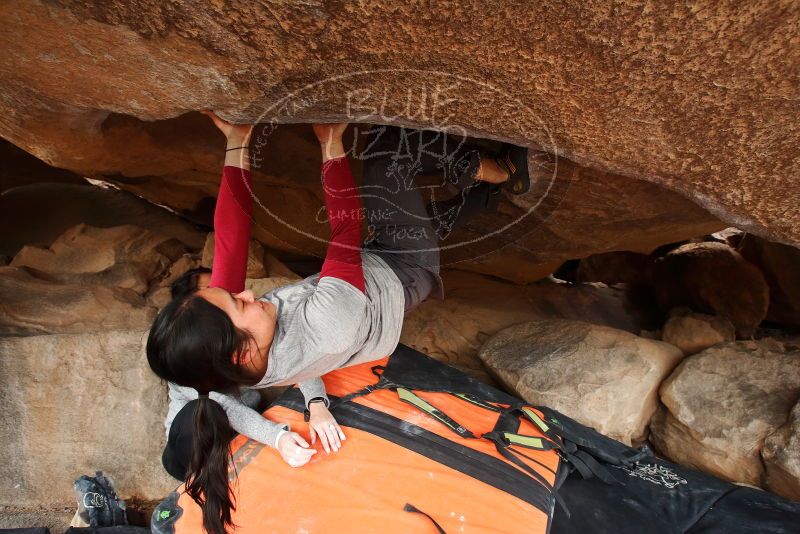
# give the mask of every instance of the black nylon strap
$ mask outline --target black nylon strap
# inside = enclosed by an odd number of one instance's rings
[[[517,497],[546,513],[550,513],[550,494],[545,486],[530,483],[530,476],[503,460],[454,442],[438,435],[379,411],[357,403],[350,403],[339,406],[334,414],[340,424],[367,431],[397,444]],[[294,390],[292,396],[285,394],[276,404],[300,411],[303,404],[302,396],[298,390]]]
[[[515,455],[521,455],[552,472],[552,470],[526,455],[510,449],[509,444],[540,450],[564,449],[564,444],[549,428],[546,432],[541,422],[537,422],[522,410],[522,404],[503,408],[488,404],[470,395],[450,393],[451,395],[481,407],[500,413],[492,432],[477,436],[431,403],[415,394],[410,389],[386,380],[373,367],[373,371],[379,378],[379,382],[340,398],[332,403],[334,407],[379,389],[392,389],[398,392],[400,400],[417,408],[437,420],[463,439],[477,439],[484,438],[494,443],[499,453],[542,485],[553,494],[561,507],[568,513],[566,506],[554,490],[553,486],[539,473]],[[513,439],[519,428],[519,417],[525,417],[539,429],[548,439],[518,435],[524,439],[537,439],[542,445],[530,446],[520,442],[510,442],[509,438]],[[591,472],[582,464],[579,469]]]
[[[521,451],[514,450],[514,453],[527,459],[530,461],[535,463],[555,475],[557,475],[556,471],[555,471],[546,465],[536,459],[529,456]]]
[[[634,465],[644,458],[649,454],[642,450],[629,450],[624,452],[621,454],[623,465],[628,466]]]
[[[405,388],[398,387],[397,390],[400,400],[415,407],[420,410],[426,413],[443,424],[459,436],[466,439],[477,439],[477,437],[468,429],[457,422],[434,405]]]
[[[553,428],[548,425],[547,426],[545,421],[533,412],[528,413],[528,408],[524,409],[520,406],[519,411],[520,415],[529,421],[533,424],[552,441],[561,448],[564,448],[564,443],[562,437],[557,434],[553,431]]]
[[[565,454],[564,456],[566,461],[574,467],[580,474],[583,479],[589,479],[594,476],[591,470],[581,459],[573,454]]]
[[[498,452],[508,460],[521,469],[550,491],[554,490],[553,489],[549,482],[539,473],[534,469],[523,462],[515,455],[513,450],[509,449],[506,444],[492,436],[486,438],[493,442]]]
[[[356,398],[367,395],[377,390],[384,389],[393,389],[397,387],[397,385],[380,377],[378,381],[352,393],[340,397],[331,403],[330,409],[337,406],[351,401]]]
[[[406,512],[417,513],[422,515],[428,518],[433,524],[437,530],[439,534],[447,534],[444,530],[430,515],[420,510],[414,506],[409,503],[406,503],[403,509]]]
[[[599,479],[608,484],[622,484],[622,482],[616,478],[590,454],[582,450],[578,450],[574,455],[582,460],[586,466],[590,469],[591,473]]]
[[[517,457],[518,452],[505,446],[502,442],[494,441],[495,447],[499,453],[515,465],[530,475],[547,489],[553,496],[555,500],[565,513],[568,519],[571,515],[564,500],[551,484],[540,474]]]
[[[456,397],[471,403],[482,408],[492,411],[499,412],[503,411],[503,408],[498,407],[491,404],[487,403],[480,399],[470,394],[464,393],[453,393],[452,395],[456,396]]]

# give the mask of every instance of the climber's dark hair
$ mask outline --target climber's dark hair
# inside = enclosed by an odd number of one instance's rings
[[[232,512],[235,508],[234,494],[229,482],[228,468],[231,462],[230,442],[237,435],[230,425],[226,414],[221,405],[208,397],[200,397],[194,410],[192,455],[185,484],[186,493],[200,506],[203,512],[203,527],[208,534],[225,534],[229,527],[233,527]]]
[[[239,385],[252,385],[255,380],[246,376],[239,364],[239,359],[253,338],[249,333],[236,327],[223,310],[194,293],[188,293],[173,300],[159,312],[150,330],[146,347],[148,363],[155,374],[161,378],[179,385],[194,388],[202,395],[212,391],[222,392],[233,389]],[[186,492],[202,507],[204,527],[209,534],[224,534],[227,528],[232,526],[231,513],[235,506],[228,479],[228,470],[230,463],[230,443],[235,434],[223,409],[216,401],[201,396],[196,405],[193,416],[192,459],[186,477]]]
[[[171,296],[173,299],[193,293],[197,290],[199,275],[211,273],[211,269],[204,267],[196,267],[198,268],[189,269],[178,278],[171,284]]]

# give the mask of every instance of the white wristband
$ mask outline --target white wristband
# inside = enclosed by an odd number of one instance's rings
[[[278,443],[283,434],[287,433],[291,430],[290,429],[287,425],[282,428],[276,435],[275,442],[274,440],[273,448],[277,449]]]

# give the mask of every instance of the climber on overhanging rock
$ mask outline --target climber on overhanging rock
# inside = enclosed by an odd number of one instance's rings
[[[446,180],[462,189],[514,184],[512,191],[517,194],[529,189],[525,149],[505,149],[499,162],[445,133],[376,126],[370,131],[365,150],[361,193],[356,188],[341,138],[348,124],[315,124],[314,129],[322,150],[322,183],[332,235],[320,273],[257,298],[244,288],[253,199],[247,147],[253,126],[232,124],[206,112],[227,138],[226,158],[214,220],[215,253],[209,287],[180,294],[157,315],[147,341],[147,361],[158,376],[170,382],[170,405],[167,419],[168,443],[163,457],[166,469],[178,479],[186,478],[186,492],[203,505],[204,525],[209,532],[223,532],[231,523],[232,494],[228,485],[229,443],[237,432],[276,448],[285,462],[294,467],[305,465],[316,451],[298,434],[261,416],[235,395],[241,390],[297,383],[304,396],[312,445],[318,436],[326,452],[337,451],[346,437],[328,409],[328,399],[320,376],[335,369],[378,359],[392,353],[398,344],[404,313],[416,307],[432,292],[443,296],[437,238],[419,189],[412,184],[417,173],[443,173]],[[362,208],[373,232],[362,249],[360,231]],[[438,142],[445,151],[437,156],[430,148]]]

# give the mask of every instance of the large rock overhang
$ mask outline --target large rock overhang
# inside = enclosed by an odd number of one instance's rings
[[[32,2],[11,0],[0,5],[1,45],[0,135],[52,165],[88,175],[102,175],[153,200],[184,211],[196,208],[175,191],[184,189],[193,204],[212,194],[220,163],[219,140],[190,110],[215,109],[231,120],[288,123],[340,120],[459,130],[476,137],[514,142],[551,155],[559,161],[557,205],[530,231],[506,244],[505,255],[525,255],[544,272],[560,260],[608,250],[643,250],[721,227],[720,220],[775,241],[800,246],[798,127],[798,8],[762,1],[743,9],[733,6],[690,7],[617,5],[553,2],[526,7],[501,4],[493,11],[478,2],[424,9],[392,3],[272,5],[164,5],[133,2]],[[296,167],[311,172],[279,194],[285,202],[312,195],[319,172],[306,156]],[[485,272],[502,272],[490,255],[473,254],[471,264],[483,264]],[[562,243],[557,255],[541,240]],[[630,202],[627,217],[614,210]],[[506,277],[524,279],[537,277],[512,273]],[[281,135],[307,139],[299,132]],[[303,242],[283,246],[303,249]],[[475,13],[496,13],[476,19]],[[619,236],[626,225],[630,236]]]

